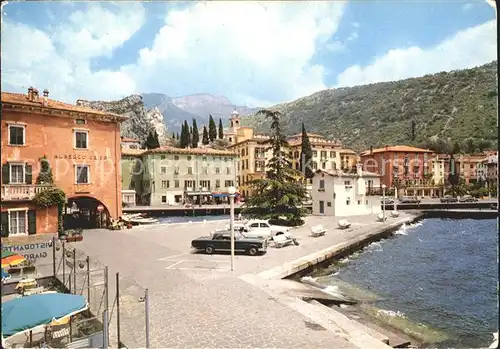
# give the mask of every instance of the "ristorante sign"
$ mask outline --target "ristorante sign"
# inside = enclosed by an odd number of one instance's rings
[[[54,155],[54,159],[76,160],[96,160],[94,161],[101,160],[108,160],[108,157],[104,155],[90,155],[72,154],[56,155],[58,154]]]

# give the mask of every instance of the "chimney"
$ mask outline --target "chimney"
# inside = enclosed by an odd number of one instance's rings
[[[44,98],[43,103],[44,106],[48,106],[48,101],[49,91],[46,89],[44,89],[43,94]]]
[[[385,145],[385,150],[387,151],[389,146],[387,145]]]
[[[39,98],[39,92],[35,87],[32,92],[32,101],[37,102],[38,102]]]
[[[33,99],[33,89],[34,91],[33,87],[29,87],[28,90],[28,100],[32,101]]]
[[[358,163],[356,164],[357,176],[362,177],[362,164],[360,163]]]
[[[373,146],[370,146],[370,155],[374,154],[373,153]]]

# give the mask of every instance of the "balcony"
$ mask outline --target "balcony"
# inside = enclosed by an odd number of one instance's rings
[[[1,188],[2,189],[1,194],[1,201],[10,201],[33,200],[35,195],[45,190],[54,187],[51,185],[40,185],[18,184],[10,184],[6,185],[2,185]]]

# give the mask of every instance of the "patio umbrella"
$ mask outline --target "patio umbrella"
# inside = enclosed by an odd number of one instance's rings
[[[2,252],[1,267],[4,268],[10,266],[14,266],[23,263],[26,259],[21,255],[6,251],[7,252]]]
[[[47,293],[23,297],[11,300],[3,303],[1,308],[2,318],[2,335],[6,337],[36,329],[37,328],[44,327],[55,321],[74,315],[88,309],[88,304],[84,296],[58,293]]]
[[[7,272],[2,268],[1,271],[1,280],[3,281],[9,279],[11,277],[9,273]]]

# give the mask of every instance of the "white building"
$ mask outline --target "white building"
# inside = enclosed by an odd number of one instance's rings
[[[371,172],[363,171],[361,164],[357,164],[357,173],[346,173],[340,170],[317,170],[313,178],[311,197],[313,204],[313,214],[317,215],[338,216],[348,216],[372,214],[377,214],[381,212],[381,202],[380,175]]]

